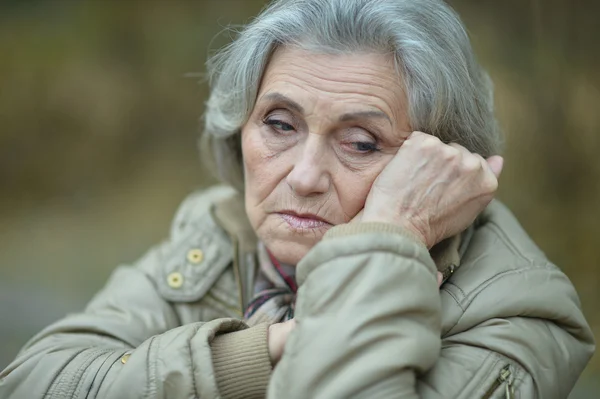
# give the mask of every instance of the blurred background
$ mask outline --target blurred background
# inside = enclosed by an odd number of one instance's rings
[[[201,170],[197,148],[200,120],[207,91],[202,75],[207,54],[230,40],[230,32],[215,38],[228,24],[242,24],[262,9],[263,0],[166,1],[0,0],[0,369],[4,368],[30,336],[66,313],[80,310],[118,264],[133,261],[167,234],[169,222],[181,200],[193,190],[211,183],[207,173]],[[581,296],[585,313],[596,333],[600,332],[600,241],[600,24],[600,2],[592,0],[454,0],[449,2],[459,11],[469,30],[478,56],[495,81],[497,114],[506,135],[505,169],[501,181],[500,198],[508,204],[543,251],[569,275]],[[594,358],[570,398],[600,398],[600,356]]]

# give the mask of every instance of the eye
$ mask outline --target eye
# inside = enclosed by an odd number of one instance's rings
[[[350,143],[350,144],[355,151],[362,153],[370,153],[374,152],[379,151],[379,149],[376,143],[368,142],[352,142],[354,143]]]
[[[295,130],[295,129],[292,125],[281,120],[280,120],[273,118],[268,118],[262,122],[265,124],[273,128],[274,130],[284,132],[290,132]]]
[[[341,145],[345,151],[351,154],[360,156],[372,154],[381,151],[379,136],[380,135],[360,126],[351,126],[341,130],[339,140]]]

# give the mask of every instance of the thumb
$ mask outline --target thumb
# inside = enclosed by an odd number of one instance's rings
[[[292,319],[286,321],[282,323],[285,327],[284,331],[287,333],[291,332],[296,326],[296,321],[293,317]]]
[[[486,160],[491,170],[498,179],[503,169],[504,160],[501,156],[496,155],[490,157]]]
[[[349,223],[359,223],[361,222],[364,211],[364,207],[363,209],[361,209],[357,215],[348,222]]]

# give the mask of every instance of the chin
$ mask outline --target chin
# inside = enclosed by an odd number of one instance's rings
[[[331,226],[328,226],[316,229],[295,229],[287,224],[282,222],[278,219],[268,218],[266,223],[260,226],[257,232],[258,237],[266,246],[276,259],[285,264],[295,265],[320,241]]]
[[[296,265],[310,250],[319,240],[310,243],[298,242],[292,240],[280,239],[276,239],[274,240],[268,240],[265,244],[276,259],[283,263],[291,265]]]

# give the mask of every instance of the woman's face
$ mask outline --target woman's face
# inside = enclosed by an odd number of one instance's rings
[[[280,261],[295,265],[315,245],[332,226],[349,222],[363,207],[374,180],[394,155],[410,132],[406,110],[406,97],[391,57],[379,54],[359,53],[348,55],[317,54],[296,48],[282,47],[275,52],[263,77],[255,106],[248,121],[242,130],[242,144],[245,178],[245,205],[251,223],[258,236]]]

